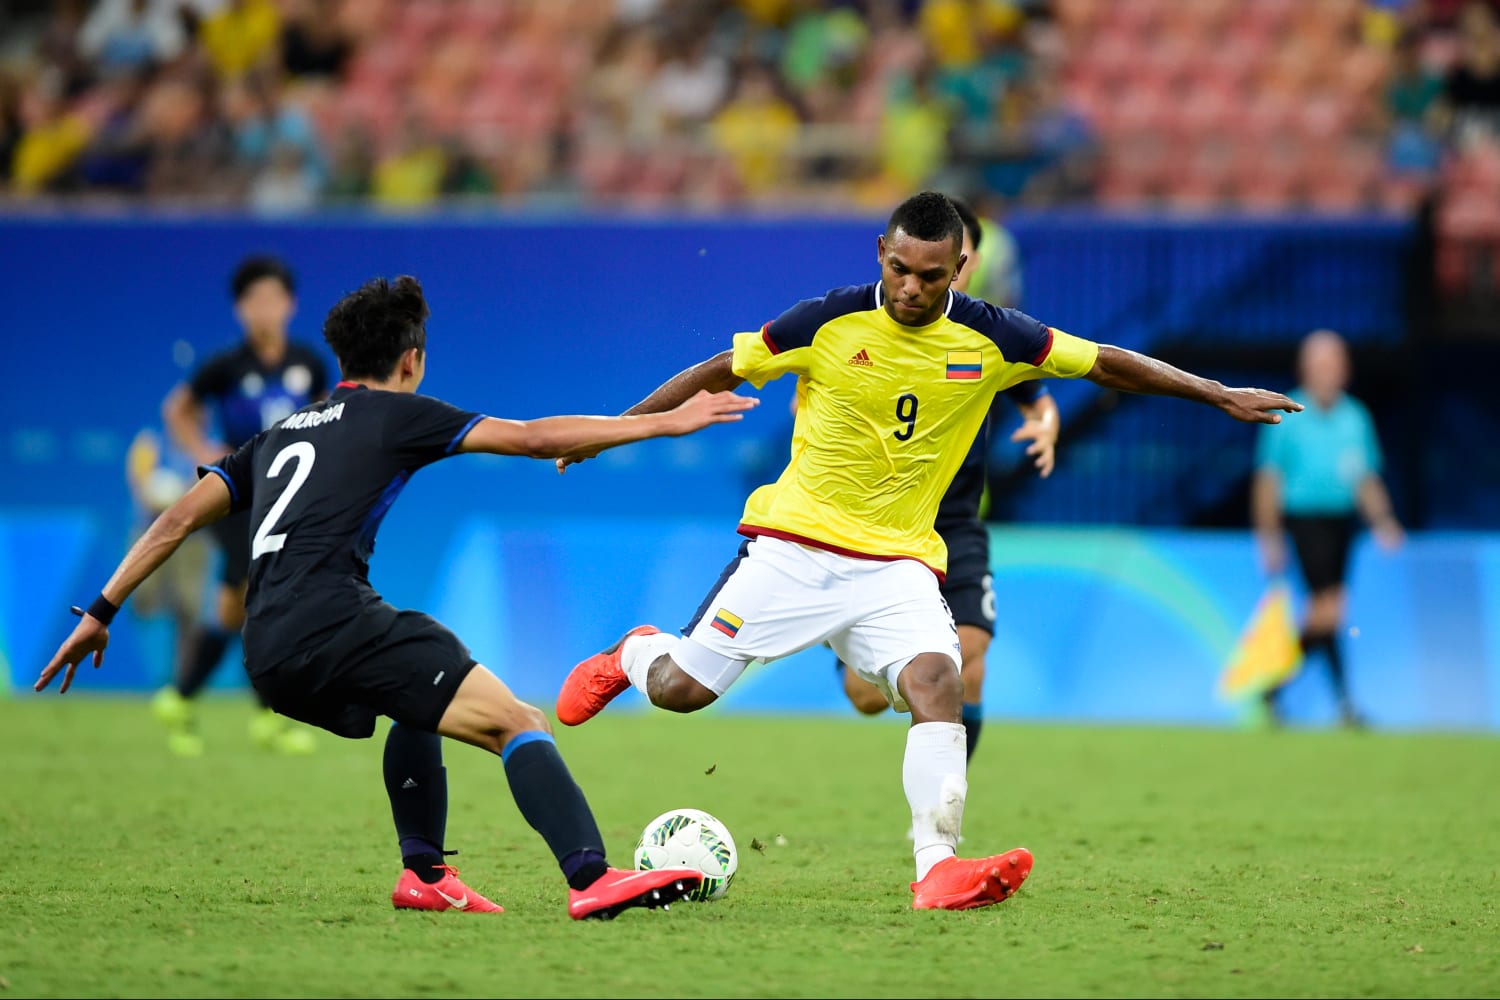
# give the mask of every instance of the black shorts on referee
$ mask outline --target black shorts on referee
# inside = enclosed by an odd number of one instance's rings
[[[1315,593],[1343,585],[1346,579],[1351,548],[1356,531],[1356,521],[1352,514],[1311,516],[1303,515],[1288,515],[1284,518],[1286,529],[1291,537],[1303,577],[1309,590]]]

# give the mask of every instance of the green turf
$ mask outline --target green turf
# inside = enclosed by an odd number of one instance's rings
[[[287,760],[253,753],[244,734],[249,708],[234,700],[206,706],[211,755],[191,762],[169,758],[142,702],[69,696],[1,703],[0,990],[12,995],[576,995],[905,996],[1054,995],[1494,995],[1500,988],[1500,916],[1497,912],[1497,743],[1485,738],[989,726],[970,780],[966,854],[1029,845],[1038,865],[1021,894],[1002,905],[964,913],[913,913],[909,908],[910,861],[900,777],[903,729],[889,721],[612,714],[561,736],[561,747],[592,800],[617,863],[627,863],[639,825],[666,808],[689,804],[719,814],[740,841],[741,871],[725,901],[628,914],[611,924],[573,924],[563,912],[564,886],[545,848],[514,811],[499,762],[462,746],[450,748],[451,838],[466,880],[507,907],[502,917],[394,914],[387,898],[397,872],[376,744],[324,740],[317,757]]]

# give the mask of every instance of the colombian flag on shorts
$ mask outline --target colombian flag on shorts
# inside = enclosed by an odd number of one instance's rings
[[[731,637],[735,637],[738,631],[743,624],[743,619],[733,614],[726,609],[720,608],[711,623],[712,627]]]
[[[981,365],[982,353],[978,351],[951,351],[947,353],[946,379],[976,380],[981,378]]]

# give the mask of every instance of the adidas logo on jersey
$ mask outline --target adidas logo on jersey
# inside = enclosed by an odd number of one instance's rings
[[[873,367],[873,363],[866,349],[861,349],[859,352],[849,359],[848,364],[854,366]]]

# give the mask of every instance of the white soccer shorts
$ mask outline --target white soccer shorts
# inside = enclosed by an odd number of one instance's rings
[[[827,641],[850,670],[877,686],[899,713],[909,711],[896,686],[900,671],[923,652],[949,655],[957,671],[962,663],[956,628],[932,570],[911,559],[884,561],[846,556],[763,535],[750,541],[742,558],[732,563],[689,627],[672,657],[686,673],[718,694],[723,694],[753,660],[773,661]]]

